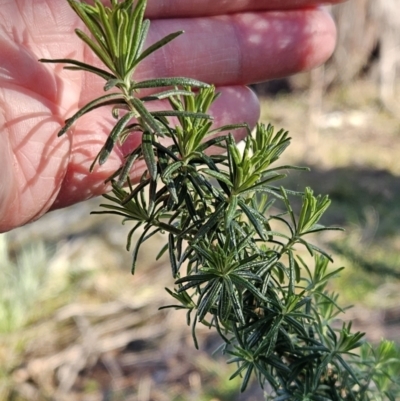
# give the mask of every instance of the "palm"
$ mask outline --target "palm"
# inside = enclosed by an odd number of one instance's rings
[[[58,138],[56,134],[66,118],[87,102],[100,94],[102,86],[95,77],[77,72],[64,70],[58,65],[44,65],[38,62],[38,58],[73,58],[94,64],[93,55],[84,48],[73,30],[81,24],[65,0],[0,0],[0,163],[0,231],[5,231],[39,217],[51,208],[62,207],[102,193],[107,190],[103,183],[104,179],[119,166],[122,151],[117,149],[103,167],[89,174],[89,166],[102,144],[112,122],[109,113],[101,110],[90,114],[80,120],[65,137]],[[258,104],[251,92],[241,86],[225,86],[242,84],[286,74],[309,67],[323,60],[330,53],[334,40],[334,30],[331,22],[327,20],[325,53],[310,61],[307,51],[294,56],[288,63],[283,52],[281,66],[276,70],[265,70],[264,63],[254,67],[253,59],[268,56],[268,46],[261,47],[244,40],[238,53],[238,32],[246,39],[253,33],[254,19],[264,20],[269,18],[282,20],[282,16],[270,15],[261,12],[252,14],[254,18],[249,22],[236,16],[228,19],[218,18],[159,20],[153,22],[149,40],[154,41],[162,35],[184,28],[188,33],[171,44],[166,52],[160,52],[136,73],[139,78],[164,75],[182,75],[215,82],[222,86],[223,95],[216,106],[215,115],[218,124],[230,123],[234,113],[235,122],[246,121],[254,124],[258,117]],[[287,12],[292,25],[295,20],[300,24],[307,25],[313,22]],[[195,54],[188,54],[188,50],[193,48],[193,39],[198,45]],[[152,14],[156,14],[153,1],[150,5]],[[215,36],[217,29],[220,35]],[[248,65],[242,64],[245,59]]]
[[[60,73],[36,62],[39,57],[55,57],[65,52],[81,58],[83,50],[72,29],[79,23],[69,9],[66,2],[43,1],[41,7],[34,7],[32,2],[22,1],[1,3],[0,12],[0,20],[3,27],[0,40],[1,62],[1,85],[0,100],[3,122],[0,151],[0,158],[5,168],[1,168],[1,206],[9,208],[4,220],[12,225],[14,221],[21,222],[37,217],[48,209],[53,203],[59,191],[67,170],[71,147],[71,138],[57,139],[56,134],[66,114],[78,104],[81,94],[82,76]]]

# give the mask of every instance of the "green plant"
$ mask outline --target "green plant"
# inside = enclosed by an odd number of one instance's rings
[[[80,116],[96,108],[112,105],[116,123],[103,147],[91,165],[104,164],[117,141],[124,142],[129,135],[139,132],[142,136],[141,144],[127,155],[120,169],[109,178],[114,191],[104,197],[112,203],[102,205],[106,210],[93,212],[117,214],[133,224],[127,243],[127,249],[131,248],[132,233],[142,229],[138,242],[133,248],[133,274],[141,244],[158,232],[165,232],[166,242],[158,254],[168,253],[176,287],[167,290],[177,303],[166,307],[187,310],[187,323],[192,326],[193,339],[197,348],[196,325],[200,323],[217,330],[223,341],[221,351],[231,356],[228,362],[238,366],[232,377],[242,376],[241,391],[245,390],[251,377],[255,374],[262,387],[267,381],[273,392],[266,398],[277,400],[352,400],[393,399],[400,394],[398,378],[389,376],[398,366],[400,353],[392,343],[385,341],[375,350],[363,344],[363,333],[351,331],[351,323],[338,325],[338,315],[344,310],[337,304],[337,295],[330,293],[327,284],[341,269],[330,271],[328,267],[331,257],[308,240],[309,235],[332,229],[318,223],[331,202],[326,196],[315,196],[309,187],[299,193],[274,184],[285,177],[284,171],[299,167],[274,165],[290,142],[289,133],[258,123],[253,135],[245,123],[214,128],[208,110],[218,95],[212,85],[181,77],[134,81],[131,74],[143,59],[182,33],[173,33],[143,51],[143,47],[150,22],[143,19],[146,0],[111,0],[111,7],[106,7],[98,0],[92,6],[75,0],[67,1],[84,22],[92,37],[77,29],[77,34],[96,54],[108,70],[99,69],[76,60],[66,59],[41,61],[65,63],[67,69],[87,71],[104,78],[106,95],[92,101],[67,120],[59,135],[63,135]],[[143,159],[147,168],[135,188],[130,181],[129,174],[133,163]],[[170,109],[163,111],[149,111],[147,104],[156,99],[169,99]],[[231,132],[240,128],[248,131],[243,152],[237,146]],[[301,197],[302,202],[298,218],[292,210],[290,197]],[[312,266],[299,255],[296,246],[304,247],[312,257]],[[140,90],[151,88],[155,93],[141,97]],[[160,138],[168,138],[170,145],[161,144]],[[177,124],[172,124],[167,117],[176,117]],[[283,212],[277,212],[273,204],[279,204]]]

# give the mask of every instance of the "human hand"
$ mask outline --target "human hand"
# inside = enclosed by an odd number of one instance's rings
[[[95,76],[79,72],[63,70],[61,65],[45,65],[38,63],[38,58],[73,58],[91,64],[99,64],[94,56],[75,35],[74,29],[82,25],[65,0],[16,0],[12,1],[0,0],[0,233],[34,220],[50,210],[67,206],[103,193],[109,189],[103,180],[119,167],[123,154],[121,147],[113,152],[106,164],[89,173],[89,167],[102,145],[113,123],[107,112],[99,109],[81,118],[66,135],[60,138],[56,135],[65,120],[86,103],[101,94],[103,83]],[[221,94],[212,111],[217,125],[247,121],[252,126],[258,121],[259,105],[255,95],[243,85],[288,75],[317,66],[329,57],[335,45],[335,28],[330,16],[317,7],[323,0],[284,0],[284,7],[281,0],[233,0],[229,2],[173,0],[166,2],[149,0],[148,15],[152,20],[149,43],[169,33],[183,29],[186,33],[147,59],[137,71],[135,78],[142,79],[164,76],[185,76],[216,84]]]

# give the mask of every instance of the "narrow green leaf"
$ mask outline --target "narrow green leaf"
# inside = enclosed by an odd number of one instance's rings
[[[174,77],[172,78],[159,78],[148,80],[143,81],[135,83],[131,88],[135,90],[137,89],[141,89],[171,86],[183,86],[181,87],[188,86],[198,88],[206,88],[211,86],[206,83],[190,78],[180,77]]]
[[[239,367],[229,378],[230,381],[240,375],[244,370],[248,368],[249,364],[248,362],[243,362],[243,363],[239,365]],[[228,361],[226,362],[229,363],[237,363],[244,360],[240,357],[239,358],[235,358]]]
[[[114,73],[115,73],[114,63],[113,62],[110,56],[103,48],[98,45],[83,32],[81,30],[77,29],[75,31],[78,37],[87,44],[102,62]]]
[[[89,64],[72,59],[47,59],[43,58],[38,60],[44,63],[71,64],[72,66],[67,65],[63,69],[76,70],[80,70],[90,72],[95,74],[106,80],[117,79],[114,75],[109,72],[99,68],[93,66]]]
[[[133,235],[136,231],[143,223],[142,221],[139,221],[129,232],[127,236],[126,249],[128,251],[130,251],[131,247],[131,244]]]
[[[251,208],[247,206],[243,200],[239,200],[238,204],[239,206],[244,212],[249,220],[256,230],[261,239],[265,241],[267,240],[265,227],[263,225],[265,219],[264,217],[262,221],[255,213],[254,209]]]
[[[205,224],[203,224],[197,233],[194,239],[195,241],[199,239],[204,237],[214,226],[218,225],[218,221],[219,221],[224,210],[225,204],[221,203],[214,212],[209,217]]]
[[[95,2],[97,6],[98,14],[102,28],[104,29],[104,41],[107,43],[106,48],[108,51],[108,55],[111,56],[111,60],[116,61],[119,55],[116,40],[116,32],[110,22],[109,16],[107,14],[104,5],[97,0]],[[110,14],[116,14],[114,11]]]
[[[119,79],[115,78],[111,78],[110,80],[109,78],[104,86],[104,91],[108,91],[113,88],[117,85],[120,84],[124,84],[122,83],[124,82]]]
[[[236,290],[230,277],[226,277],[224,281],[224,285],[226,286],[226,290],[228,291],[229,295],[232,305],[234,313],[240,324],[245,325],[245,318],[243,312],[244,310],[242,302],[238,293]]]
[[[134,61],[137,56],[138,55],[142,53],[145,42],[149,31],[150,25],[150,20],[146,19],[144,20],[143,20],[141,29],[138,42],[137,43],[137,47],[134,46],[131,42],[128,44],[128,48],[132,48],[133,50],[130,57],[127,57],[127,62],[131,69],[130,68],[130,73],[132,73],[132,68]],[[132,40],[134,40],[134,36],[132,36]]]
[[[165,99],[174,96],[191,96],[191,97],[195,95],[193,92],[185,90],[176,89],[172,89],[170,90],[169,90],[157,93],[144,97],[143,97],[139,99],[143,102],[147,101],[160,100]]]
[[[232,188],[232,183],[229,179],[229,175],[224,172],[218,172],[214,170],[210,169],[202,169],[198,171],[201,172],[219,181],[224,183],[230,188]]]
[[[173,278],[177,278],[176,277],[178,273],[178,267],[175,252],[174,236],[170,233],[168,237],[168,242],[169,258],[171,265]]]
[[[128,194],[121,194],[121,205],[126,207],[129,208],[129,202],[136,200],[137,197],[140,191],[150,183],[150,179],[146,179],[148,180],[143,180],[133,189],[130,190],[132,191]],[[107,195],[102,195],[105,196]]]
[[[163,136],[161,127],[160,127],[158,123],[148,110],[146,108],[143,103],[143,102],[136,98],[133,97],[129,99],[135,109],[146,124],[156,133],[161,136]]]
[[[160,259],[165,253],[168,249],[169,244],[167,242],[161,249],[157,255],[155,259],[156,261],[160,260]],[[169,291],[168,289],[165,290]],[[170,294],[171,296],[171,293]]]
[[[252,283],[247,279],[243,278],[239,275],[233,273],[229,275],[229,276],[232,281],[235,285],[235,286],[239,286],[244,288],[250,292],[257,298],[263,301],[264,301],[268,302],[269,300],[255,287],[253,283]]]
[[[199,321],[202,321],[205,317],[207,313],[211,313],[211,309],[215,306],[222,284],[214,279],[208,283],[209,287],[205,289],[205,291],[202,295],[201,300],[198,306],[198,315]]]
[[[247,193],[257,190],[261,187],[263,187],[267,185],[271,182],[285,178],[288,175],[282,174],[277,174],[270,177],[263,179],[260,181],[253,184],[249,181],[243,184],[241,188],[238,190],[242,193],[246,192]]]
[[[238,197],[233,195],[232,195],[229,200],[227,210],[226,208],[225,217],[225,225],[228,230],[230,226],[232,221],[235,217],[236,211],[237,213],[238,201]]]
[[[129,122],[134,116],[133,112],[124,115],[117,123],[111,131],[105,143],[105,144],[101,150],[98,155],[99,164],[102,165],[105,163],[114,147],[115,144],[124,129]]]
[[[157,166],[157,162],[154,153],[154,149],[152,144],[153,140],[153,135],[150,131],[145,131],[142,136],[142,146],[143,156],[150,175],[153,180],[156,180],[158,172]]]
[[[224,142],[225,142],[227,137],[226,135],[220,135],[222,136],[215,137],[210,139],[205,142],[204,142],[199,146],[196,147],[197,151],[198,152],[202,152],[212,146],[217,146],[223,148],[225,148],[226,147],[220,144]]]
[[[219,319],[223,322],[227,321],[231,312],[232,304],[229,294],[225,286],[226,285],[222,285],[218,302],[218,315]]]
[[[135,247],[132,254],[132,261],[131,274],[135,274],[137,259],[140,247],[142,244],[144,238],[149,230],[150,230],[151,226],[149,226],[145,228],[142,233],[138,239]]]
[[[63,128],[59,131],[58,135],[59,137],[65,134],[78,119],[85,114],[95,109],[106,105],[115,104],[120,104],[118,103],[124,104],[125,100],[122,98],[120,93],[112,93],[110,94],[104,95],[90,102],[83,107],[76,113],[71,117],[66,120]]]
[[[152,110],[151,115],[155,117],[181,117],[188,118],[201,119],[205,119],[212,120],[213,119],[210,115],[202,113],[194,113],[190,112],[182,111],[164,110],[166,111],[153,111]]]
[[[280,190],[282,194],[285,205],[291,219],[294,229],[294,231],[297,231],[297,226],[295,217],[291,206],[287,195],[288,193],[288,192],[285,188],[281,187],[280,186]]]
[[[324,256],[325,257],[330,261],[333,263],[333,260],[331,256],[323,250],[315,245],[311,244],[307,242],[308,246],[308,247]]]
[[[239,129],[243,129],[243,128],[247,129],[248,133],[250,133],[250,129],[248,124],[246,123],[242,123],[244,124],[235,124],[225,125],[217,128],[210,131],[209,134],[214,134],[226,131],[230,131]]]
[[[79,2],[72,0],[67,0],[71,7],[76,13],[84,23],[99,44],[103,46],[105,45],[105,35],[104,31],[97,18],[98,12],[94,12],[95,8],[84,3]]]
[[[241,385],[240,392],[243,393],[246,389],[250,380],[254,367],[254,365],[250,364],[248,366],[245,374]]]
[[[137,57],[133,64],[133,67],[137,66],[139,63],[151,54],[157,50],[173,40],[182,34],[183,34],[183,31],[177,31],[179,32],[172,33],[166,36],[149,47],[141,53],[139,57]]]
[[[129,42],[129,55],[130,53],[129,62],[130,68],[132,68],[134,61],[138,58],[139,54],[139,49],[143,44],[146,38],[148,27],[145,26],[143,30],[143,21],[147,0],[138,0],[133,12],[130,16],[130,21],[129,28],[134,31],[130,33],[132,34],[131,39]],[[146,22],[145,25],[150,23]]]
[[[295,261],[293,253],[293,251],[289,249],[288,251],[289,263],[289,285],[288,290],[289,288],[288,296],[291,296],[295,294],[295,286],[296,276]]]
[[[118,177],[117,186],[121,186],[125,183],[135,161],[139,158],[139,153],[138,148],[137,150],[128,155],[125,160],[122,168]]]
[[[162,179],[166,179],[170,178],[171,175],[181,168],[184,164],[182,161],[178,161],[168,165],[162,172],[161,177]]]

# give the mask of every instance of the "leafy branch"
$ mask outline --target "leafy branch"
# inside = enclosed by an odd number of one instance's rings
[[[124,163],[110,178],[113,192],[104,196],[111,203],[103,204],[103,210],[94,213],[111,213],[123,217],[124,222],[134,224],[127,239],[127,250],[132,249],[134,273],[140,245],[157,233],[164,231],[166,240],[159,254],[168,253],[175,287],[167,290],[177,304],[165,306],[185,310],[197,348],[196,325],[202,323],[217,330],[223,341],[222,352],[230,356],[229,362],[238,366],[231,378],[241,376],[243,392],[254,375],[263,387],[267,382],[272,391],[266,398],[277,400],[394,400],[400,393],[399,382],[392,373],[399,370],[400,353],[393,343],[384,340],[376,350],[363,341],[363,333],[353,332],[351,323],[338,325],[338,315],[344,311],[337,303],[337,295],[329,292],[327,284],[341,269],[329,271],[330,255],[309,241],[309,234],[338,229],[321,225],[320,219],[331,203],[327,196],[315,196],[309,187],[301,194],[275,184],[286,177],[286,171],[300,167],[275,165],[291,140],[285,130],[276,131],[271,125],[258,124],[253,135],[246,123],[215,128],[208,110],[218,95],[212,85],[183,77],[159,78],[138,82],[133,79],[134,70],[148,56],[177,37],[183,32],[172,33],[146,49],[144,45],[150,22],[143,18],[147,0],[111,0],[111,8],[97,0],[91,5],[73,0],[67,1],[84,23],[90,34],[77,30],[77,34],[103,63],[106,69],[100,69],[77,60],[63,59],[40,61],[66,64],[65,68],[93,73],[105,79],[104,90],[108,93],[90,102],[67,120],[59,135],[66,133],[81,116],[100,107],[112,105],[116,123],[92,165],[105,163],[117,142],[123,143],[132,133],[142,133],[142,144],[125,155]],[[145,161],[146,168],[136,188],[130,181],[130,171],[134,162]],[[167,99],[171,108],[161,111],[149,111],[147,104],[156,99]],[[232,134],[235,129],[247,129],[243,151],[238,147]],[[302,197],[299,218],[293,213],[291,197]],[[309,253],[312,266],[297,254],[299,245]],[[141,229],[137,243],[132,247],[133,234]],[[153,94],[141,96],[141,89],[153,89]],[[162,144],[159,138],[169,138],[169,145]],[[174,125],[168,117],[176,117]]]

